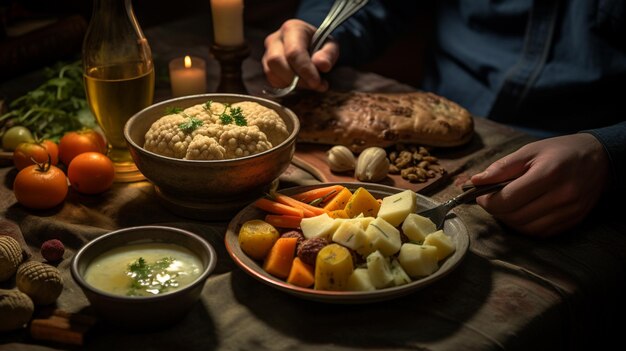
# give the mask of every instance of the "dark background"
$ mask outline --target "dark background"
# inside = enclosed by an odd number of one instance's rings
[[[4,81],[37,69],[50,65],[59,60],[65,60],[79,55],[85,30],[91,15],[92,1],[86,0],[0,0],[0,81]],[[421,74],[421,64],[426,38],[430,32],[428,13],[416,14],[415,26],[411,32],[394,39],[389,47],[381,51],[380,59],[359,68],[375,72],[414,86],[418,85]],[[148,28],[202,13],[210,13],[210,0],[165,1],[143,0],[133,0],[133,8],[142,28]],[[283,21],[293,16],[298,4],[297,0],[245,0],[244,20],[245,25],[261,29],[269,33],[277,29]],[[25,23],[50,18],[59,19],[55,23],[18,36],[10,36],[10,29]],[[408,70],[402,67],[412,67]]]

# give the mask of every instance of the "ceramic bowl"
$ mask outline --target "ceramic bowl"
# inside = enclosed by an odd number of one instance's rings
[[[440,263],[439,269],[429,276],[414,280],[408,284],[369,291],[342,291],[316,290],[312,288],[304,288],[291,284],[268,273],[262,267],[262,262],[254,260],[244,253],[239,244],[238,234],[243,223],[251,220],[264,218],[265,212],[255,207],[250,205],[239,212],[229,224],[225,237],[225,245],[228,252],[235,263],[247,273],[262,283],[284,292],[304,299],[327,303],[352,304],[370,303],[393,299],[410,294],[418,290],[426,287],[445,277],[458,267],[468,251],[470,241],[468,229],[460,217],[454,216],[446,220],[443,229],[455,245],[455,252]],[[299,186],[281,190],[280,192],[287,195],[293,195],[322,186],[337,185],[343,185],[353,192],[360,187],[364,188],[377,199],[383,198],[404,191],[404,189],[373,183],[365,183],[351,182],[349,183],[326,183],[322,185],[313,185]],[[417,193],[417,209],[431,208],[438,204],[432,199]]]
[[[300,126],[297,116],[292,111],[273,101],[253,96],[234,94],[202,94],[171,99],[153,105],[139,112],[129,119],[124,128],[124,135],[129,147],[132,158],[143,175],[154,184],[157,195],[164,205],[179,215],[200,219],[229,219],[251,201],[266,192],[277,178],[287,169],[294,155],[296,139]],[[152,123],[164,115],[165,110],[169,107],[185,108],[206,102],[209,100],[222,103],[233,103],[243,101],[253,101],[276,111],[286,124],[289,134],[286,140],[266,151],[253,155],[234,159],[220,160],[186,160],[163,156],[144,149],[145,135]]]
[[[199,236],[188,231],[172,227],[158,226],[139,226],[121,229],[103,235],[91,241],[82,247],[74,256],[71,263],[71,274],[84,293],[97,314],[112,325],[128,329],[152,329],[170,325],[182,319],[194,304],[198,301],[205,282],[215,267],[217,260],[216,254],[212,246]],[[93,260],[104,253],[117,248],[128,245],[147,243],[169,243],[178,245],[189,250],[198,257],[202,264],[201,274],[190,284],[173,291],[146,297],[118,295],[106,292],[91,285],[85,279],[85,272]]]

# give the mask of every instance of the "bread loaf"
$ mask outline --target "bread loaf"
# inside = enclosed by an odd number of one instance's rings
[[[424,92],[395,93],[343,92],[327,92],[322,94],[312,94],[282,102],[297,114],[302,124],[297,141],[334,145],[345,145],[357,153],[370,146],[386,147],[399,143],[410,143],[440,147],[448,147],[462,145],[471,139],[474,129],[473,118],[467,110],[452,101],[432,93]]]

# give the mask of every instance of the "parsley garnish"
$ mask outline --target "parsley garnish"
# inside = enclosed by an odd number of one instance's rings
[[[231,108],[231,115],[234,119],[235,120],[235,124],[239,126],[246,126],[247,122],[244,116],[240,107],[235,107],[237,108]]]
[[[156,294],[166,291],[169,287],[177,287],[178,283],[175,278],[176,278],[177,274],[172,274],[165,271],[174,261],[174,259],[170,257],[166,257],[159,260],[152,264],[149,264],[141,257],[129,265],[126,274],[133,280],[126,295],[133,296],[138,296],[145,295],[145,292]],[[162,277],[169,276],[166,280]]]
[[[247,122],[245,116],[244,116],[240,107],[232,108],[230,104],[225,104],[225,108],[223,112],[219,116],[221,123],[225,125],[228,124],[234,123],[239,126],[246,126]]]
[[[165,111],[166,115],[175,114],[177,114],[183,111],[183,109],[179,107],[166,107]]]
[[[211,113],[211,108],[212,102],[213,101],[209,100],[203,105],[204,110],[210,113]]]
[[[231,115],[226,113],[226,109],[221,113],[219,117],[222,124],[226,125],[232,123],[233,119]]]
[[[179,128],[185,133],[190,133],[197,129],[197,128],[203,124],[204,123],[200,120],[194,117],[190,116],[185,116],[189,118],[186,122],[179,124]]]

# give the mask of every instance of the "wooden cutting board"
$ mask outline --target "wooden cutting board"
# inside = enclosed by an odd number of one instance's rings
[[[303,143],[298,143],[292,163],[310,173],[315,177],[322,182],[359,182],[354,176],[354,172],[335,173],[331,171],[327,163],[327,157],[326,153],[332,146],[326,145]],[[399,175],[390,175],[377,183],[404,189],[410,189],[417,192],[423,192],[434,186],[443,179],[443,175],[439,174],[423,183],[412,183],[404,179]]]

